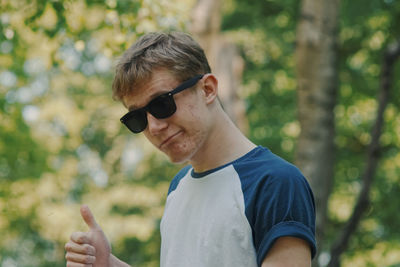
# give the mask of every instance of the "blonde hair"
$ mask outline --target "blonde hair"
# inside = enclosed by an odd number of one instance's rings
[[[197,42],[189,35],[182,32],[160,33],[154,33],[147,34],[139,38],[122,56],[117,64],[115,76],[112,86],[113,94],[113,99],[120,100],[126,95],[133,90],[136,85],[151,78],[152,72],[156,69],[167,69],[181,82],[190,78],[198,74],[210,73],[211,71],[208,61],[203,50]]]

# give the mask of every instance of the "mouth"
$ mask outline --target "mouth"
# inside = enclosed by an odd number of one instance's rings
[[[182,131],[179,131],[174,134],[165,139],[159,146],[159,150],[160,149],[165,146],[169,144],[167,143],[169,143],[176,137],[181,134]]]

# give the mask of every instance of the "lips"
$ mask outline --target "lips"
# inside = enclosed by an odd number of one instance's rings
[[[170,136],[163,141],[159,146],[159,148],[163,148],[162,147],[167,145],[177,137],[181,132],[182,131],[178,131],[178,132]]]

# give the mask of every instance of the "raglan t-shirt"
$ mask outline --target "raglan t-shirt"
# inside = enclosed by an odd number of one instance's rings
[[[201,173],[196,173],[191,166],[187,166],[180,171],[171,182],[161,223],[161,267],[168,267],[246,267],[259,266],[276,240],[281,237],[288,236],[300,238],[308,242],[312,256],[316,254],[315,229],[315,207],[313,195],[309,185],[299,170],[293,165],[272,153],[269,149],[259,146],[237,160],[212,170]]]

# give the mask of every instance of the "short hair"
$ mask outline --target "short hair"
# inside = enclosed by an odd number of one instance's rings
[[[112,86],[114,100],[120,100],[132,91],[136,85],[151,78],[152,72],[156,69],[168,69],[175,78],[182,82],[196,75],[201,74],[210,73],[211,71],[208,61],[203,50],[197,42],[188,34],[181,32],[175,32],[165,33],[153,32],[140,37],[122,56],[117,63],[115,76]]]

